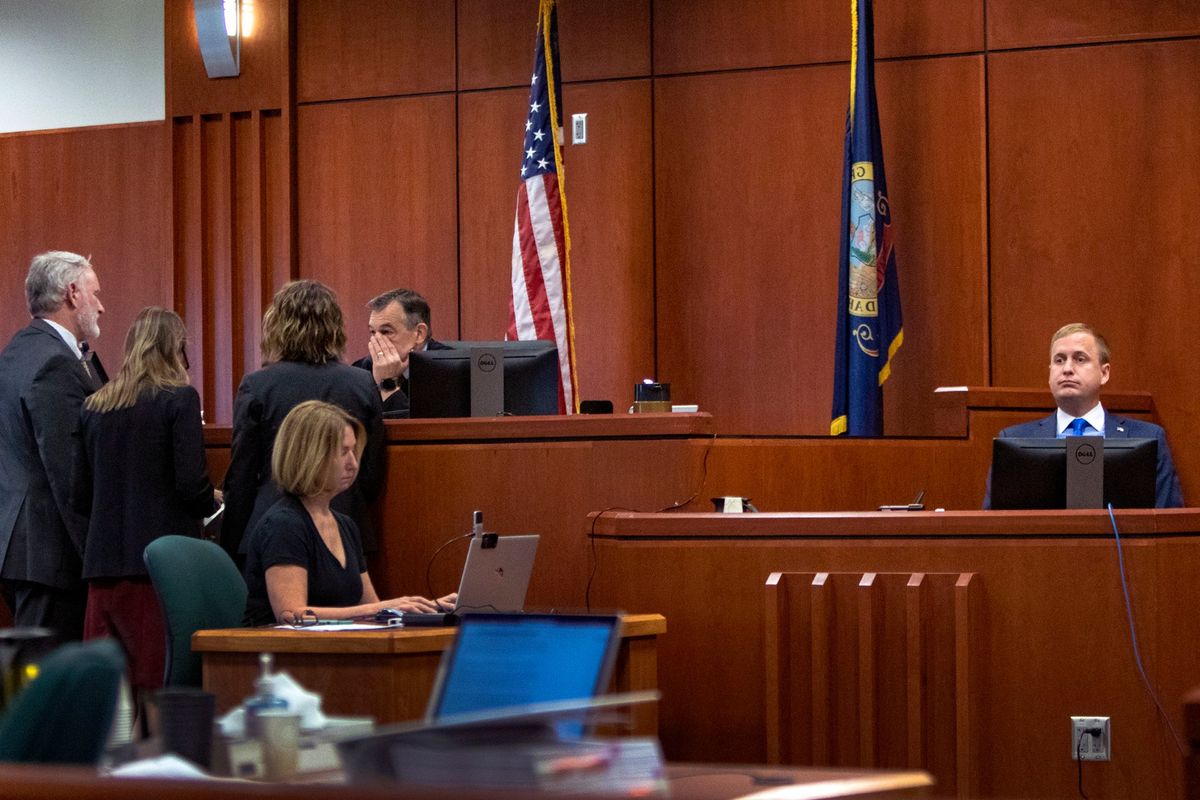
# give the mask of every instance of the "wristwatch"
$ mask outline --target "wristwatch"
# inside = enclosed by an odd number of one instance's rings
[[[377,384],[380,390],[387,392],[395,391],[398,387],[398,383],[395,377],[389,377],[382,380]]]

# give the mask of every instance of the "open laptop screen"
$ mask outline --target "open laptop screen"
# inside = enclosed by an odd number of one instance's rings
[[[620,621],[618,616],[515,614],[464,614],[453,646],[444,656],[426,716],[432,721],[446,715],[467,713],[540,702],[591,697],[606,691],[619,642]]]

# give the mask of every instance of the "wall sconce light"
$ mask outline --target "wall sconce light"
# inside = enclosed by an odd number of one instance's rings
[[[243,29],[242,10],[243,0],[193,0],[194,12],[198,42],[208,78],[237,77],[240,73],[240,52]]]

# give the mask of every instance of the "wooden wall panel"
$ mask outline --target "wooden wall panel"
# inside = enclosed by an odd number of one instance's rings
[[[1195,224],[1192,183],[1184,166],[1200,158],[1200,129],[1179,121],[1200,118],[1200,95],[1194,78],[1200,71],[1200,41],[1171,41],[994,54],[989,64],[991,184],[1004,190],[991,192],[991,251],[993,383],[999,385],[1039,385],[1047,380],[1048,338],[1059,325],[1082,318],[1105,332],[1113,351],[1112,389],[1151,391],[1160,417],[1167,427],[1184,483],[1185,498],[1200,503],[1200,455],[1193,446],[1200,436],[1194,412],[1200,377],[1180,352],[1193,301],[1200,289],[1194,254],[1200,251],[1200,233]]]
[[[989,47],[994,49],[1103,41],[1141,39],[1200,34],[1200,5],[1192,0],[1160,0],[1156,3],[1136,0],[1013,0],[988,0],[987,33]]]
[[[592,0],[562,0],[559,11],[561,71],[564,82],[647,75],[650,67],[649,0],[606,0],[600,4]],[[526,0],[471,0],[458,5],[459,88],[463,90],[528,85],[531,70],[537,20],[537,4]]]
[[[750,4],[736,0],[656,0],[653,13],[654,69],[659,74],[841,61],[849,61],[851,30],[849,4],[843,0],[763,0]],[[936,0],[894,0],[875,3],[876,53],[878,58],[977,51],[983,49],[983,0],[957,0],[947,3]]]
[[[324,281],[338,293],[347,326],[349,360],[366,354],[368,300],[383,291],[404,285],[424,293],[432,305],[434,336],[455,339],[458,326],[457,299],[456,185],[452,145],[455,126],[454,96],[446,95],[426,96],[300,107],[297,116],[297,186],[299,276]]]
[[[299,0],[295,3],[296,21],[296,99],[300,102],[444,91],[453,91],[455,84],[455,4],[449,0],[353,0]]]
[[[845,67],[815,67],[755,73],[660,79],[656,98],[657,328],[660,378],[673,381],[675,399],[713,411],[722,433],[827,433],[831,399],[845,85]],[[884,62],[878,66],[883,135],[895,223],[907,342],[886,388],[889,433],[934,433],[931,394],[936,385],[985,381],[986,323],[982,63],[978,57]],[[754,120],[752,143],[747,141],[746,120]]]
[[[988,304],[987,285],[987,194],[984,78],[982,56],[884,62],[876,65],[881,123],[896,245],[906,341],[893,360],[893,373],[885,387],[885,432],[890,435],[931,435],[937,432],[931,406],[934,388],[944,385],[984,385],[987,381]]]
[[[240,75],[232,78],[210,79],[206,74],[196,38],[193,0],[165,0],[165,56],[167,117],[173,116],[284,107],[289,103],[290,85],[289,0],[256,0],[248,5],[252,8],[253,26],[243,37]]]
[[[524,88],[466,93],[459,95],[459,178],[462,189],[459,201],[460,240],[459,293],[462,339],[502,339],[507,327],[508,301],[511,291],[511,256],[524,120],[528,113],[528,89]],[[571,162],[571,150],[567,148],[564,155]]]
[[[565,86],[564,113],[585,112],[589,114],[589,143],[564,147],[564,179],[572,241],[572,274],[581,398],[614,398],[619,406],[631,397],[631,383],[654,372],[653,311],[653,265],[650,112],[650,88],[643,80]],[[507,323],[513,221],[518,180],[519,150],[527,94],[523,89],[467,94],[460,99],[461,241],[461,295],[464,339],[502,339]]]
[[[632,384],[655,373],[655,345],[650,333],[654,328],[654,271],[651,106],[651,87],[646,80],[567,85],[564,91],[564,114],[588,113],[588,143],[564,148],[565,189],[568,205],[571,238],[572,287],[580,399],[612,399],[618,409],[632,401]]]
[[[655,158],[658,379],[672,382],[673,399],[712,412],[721,432],[744,431],[752,419],[760,432],[827,433],[832,383],[833,321],[837,288],[838,212],[845,91],[844,69],[822,67],[664,79],[655,84]]]
[[[203,258],[201,266],[201,283],[204,299],[202,320],[205,328],[204,349],[208,352],[211,369],[211,394],[203,398],[213,411],[208,417],[219,423],[232,422],[232,403],[239,376],[235,376],[235,344],[234,329],[241,327],[235,315],[233,274],[235,257],[234,239],[236,228],[234,137],[231,114],[199,116],[198,145],[202,151],[200,174],[202,184],[200,194]]]
[[[176,117],[171,126],[173,199],[174,261],[176,279],[175,306],[188,325],[193,381],[200,388],[207,421],[227,424],[232,421],[233,396],[244,373],[259,368],[260,313],[273,290],[291,275],[290,206],[289,132],[280,110]]]
[[[144,306],[172,304],[172,278],[169,264],[168,151],[160,123],[133,124],[0,136],[0,272],[4,277],[4,288],[0,295],[0,346],[29,321],[23,284],[33,255],[55,248],[90,256],[99,278],[105,313],[101,319],[101,337],[93,344],[111,376],[121,365],[124,336],[136,313]]]

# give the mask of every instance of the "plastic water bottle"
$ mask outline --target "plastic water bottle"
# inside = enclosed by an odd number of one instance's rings
[[[286,700],[274,694],[271,678],[273,667],[273,655],[269,653],[263,653],[259,655],[260,674],[255,683],[255,694],[244,701],[246,738],[255,738],[259,737],[259,730],[257,717],[260,712],[270,710],[287,710],[288,704]]]

